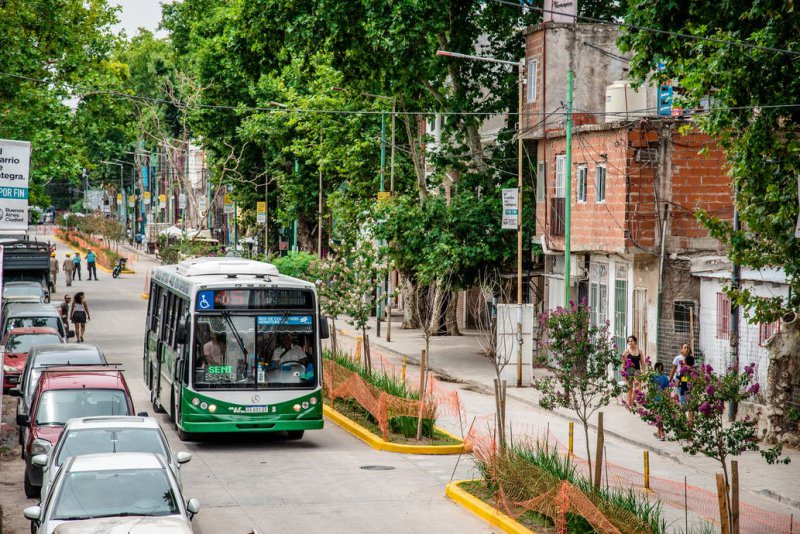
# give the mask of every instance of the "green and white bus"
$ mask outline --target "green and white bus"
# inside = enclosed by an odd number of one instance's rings
[[[290,439],[300,439],[306,429],[323,428],[321,385],[321,340],[328,337],[327,319],[320,316],[314,284],[283,275],[271,264],[236,258],[198,258],[154,269],[151,278],[144,350],[144,377],[155,411],[170,414],[182,440],[189,440],[196,433],[286,431]]]

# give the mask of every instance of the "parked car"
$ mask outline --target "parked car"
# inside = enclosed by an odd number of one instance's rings
[[[43,369],[48,367],[68,365],[74,366],[79,365],[107,365],[107,361],[103,353],[96,345],[88,344],[56,344],[52,345],[36,345],[30,351],[18,386],[9,391],[10,395],[19,397],[17,405],[17,416],[29,414],[32,398],[37,386],[39,377]],[[18,431],[20,445],[24,444],[26,428],[20,427]]]
[[[126,382],[121,370],[107,366],[93,367],[60,367],[44,369],[32,399],[30,414],[17,415],[17,424],[28,429],[23,447],[26,463],[24,478],[24,488],[27,498],[39,497],[42,483],[42,468],[32,463],[31,459],[38,454],[47,454],[58,439],[67,421],[77,417],[109,415],[134,415],[134,411],[132,399]]]
[[[134,452],[143,452],[161,455],[182,488],[180,469],[181,465],[190,461],[193,456],[187,452],[173,453],[163,432],[157,421],[151,417],[117,416],[100,416],[70,419],[67,423],[60,437],[48,454],[34,456],[31,461],[34,465],[42,467],[43,475],[42,481],[41,500],[45,501],[54,478],[62,464],[70,457],[88,454]]]
[[[46,327],[14,328],[3,338],[0,350],[3,354],[3,392],[5,393],[19,383],[23,371],[27,360],[30,349],[34,346],[44,344],[58,344],[64,341],[55,329]]]
[[[39,303],[46,303],[50,301],[49,293],[45,291],[41,283],[33,281],[8,281],[3,286],[2,298],[4,302]]]
[[[31,327],[48,327],[56,329],[61,337],[67,339],[67,331],[62,321],[60,312],[55,306],[48,304],[22,303],[11,303],[4,307],[2,317],[3,321],[2,334],[4,336],[12,329],[16,328]]]
[[[162,457],[155,454],[127,452],[123,453],[81,455],[68,459],[57,473],[49,497],[38,505],[26,508],[23,513],[32,522],[31,531],[40,534],[52,534],[57,528],[59,533],[112,532],[192,532],[190,521],[201,507],[196,499],[184,500],[176,479]]]

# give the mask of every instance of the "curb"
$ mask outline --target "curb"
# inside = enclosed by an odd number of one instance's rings
[[[85,257],[85,251],[81,250],[66,242],[54,234],[53,238],[61,243],[66,246],[73,250],[73,252],[79,253]],[[112,274],[113,269],[109,269],[99,263],[96,263],[96,267],[102,271],[108,274]],[[131,269],[126,267],[121,273],[128,274],[135,274],[135,271]]]
[[[407,454],[434,455],[443,455],[460,454],[465,452],[465,444],[457,437],[435,426],[435,430],[461,442],[461,444],[436,446],[430,445],[411,445],[391,443],[385,440],[325,404],[323,408],[324,413],[331,421],[377,450]]]
[[[685,466],[690,465],[681,460],[681,457],[666,450],[650,444],[642,442],[604,427],[604,434],[644,449],[663,457],[667,458]],[[494,396],[494,392],[492,388],[478,381],[456,377],[442,369],[428,366],[429,371],[446,379],[446,381],[468,385],[478,393]],[[582,425],[583,423],[576,417],[558,412],[543,410],[538,403],[524,397],[515,395],[515,388],[508,388],[508,397],[541,412],[556,416],[564,420],[574,422]],[[400,358],[405,357],[408,363],[419,366],[420,362],[417,357],[401,353],[391,348],[370,339],[370,343],[377,346],[382,350],[389,352]],[[339,333],[351,339],[356,338],[345,329],[337,329]],[[596,431],[596,424],[590,423],[588,427]]]
[[[505,532],[511,534],[537,534],[529,529],[509,516],[492,507],[483,501],[463,490],[460,486],[460,484],[474,480],[463,480],[449,483],[446,487],[446,495],[457,504],[465,508],[474,515]]]

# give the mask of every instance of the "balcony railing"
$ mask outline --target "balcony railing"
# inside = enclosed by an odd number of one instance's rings
[[[565,198],[550,198],[551,208],[550,235],[555,236],[564,236],[565,230]]]

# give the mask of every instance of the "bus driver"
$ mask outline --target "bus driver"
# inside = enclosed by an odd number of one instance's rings
[[[293,337],[291,333],[285,332],[280,334],[278,341],[279,343],[273,353],[272,362],[275,366],[290,363],[298,363],[305,366],[308,362],[308,356],[304,350],[299,346],[293,343]]]

